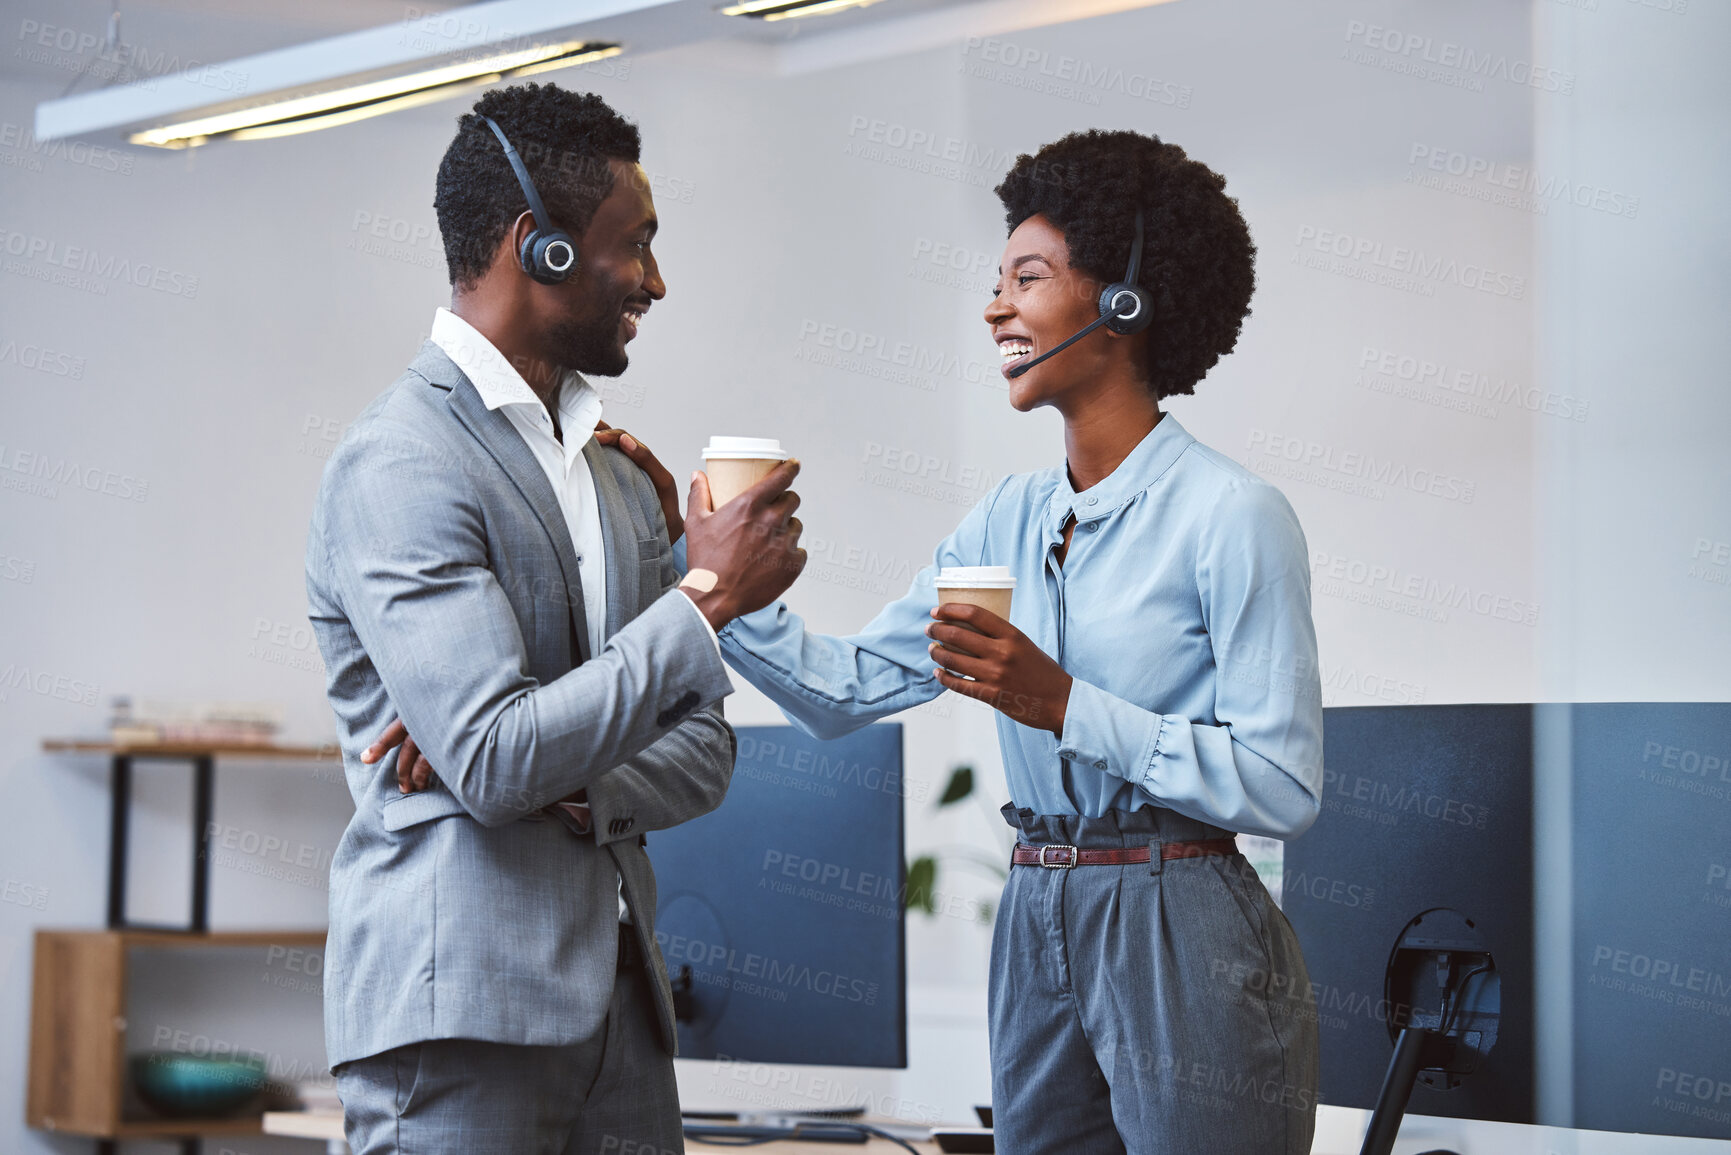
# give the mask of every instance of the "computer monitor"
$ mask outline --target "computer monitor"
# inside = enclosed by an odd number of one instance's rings
[[[1731,705],[1715,703],[1595,703],[1332,708],[1325,711],[1323,812],[1314,828],[1285,847],[1283,908],[1300,935],[1320,1027],[1323,1102],[1365,1108],[1373,1107],[1391,1054],[1383,974],[1406,921],[1432,907],[1451,907],[1477,922],[1502,980],[1499,1037],[1485,1065],[1455,1090],[1416,1087],[1408,1113],[1731,1139],[1731,730]]]
[[[1719,703],[1600,703],[1560,707],[1568,713],[1568,757],[1572,772],[1569,892],[1573,929],[1569,998],[1573,1115],[1576,1127],[1731,1139],[1731,705]]]
[[[658,880],[657,940],[676,988],[680,1057],[774,1063],[899,1068],[907,1066],[905,957],[902,726],[882,722],[835,741],[820,741],[787,726],[737,726],[738,752],[731,784],[721,807],[700,819],[649,836],[647,848]]]
[[[1321,1100],[1329,1104],[1373,1108],[1392,1053],[1384,978],[1392,950],[1410,920],[1428,909],[1449,907],[1475,920],[1503,981],[1497,1044],[1473,1078],[1451,1091],[1417,1086],[1406,1110],[1415,1114],[1520,1122],[1534,1121],[1532,708],[1522,705],[1327,708],[1324,712],[1324,783],[1321,814],[1312,829],[1285,846],[1282,908],[1298,933],[1309,973],[1321,1044]]]

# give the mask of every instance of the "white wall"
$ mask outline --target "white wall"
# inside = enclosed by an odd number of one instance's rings
[[[1013,155],[1083,126],[1157,131],[1226,175],[1261,249],[1258,290],[1239,350],[1171,411],[1202,440],[1272,474],[1298,509],[1317,562],[1315,603],[1329,704],[1725,696],[1731,592],[1688,571],[1698,541],[1730,541],[1724,442],[1724,91],[1708,51],[1724,42],[1722,17],[1695,6],[1680,15],[1637,3],[1182,3],[798,75],[762,72],[752,56],[684,51],[560,78],[592,87],[642,124],[663,223],[659,251],[671,293],[654,311],[607,411],[683,472],[712,431],[781,436],[807,463],[800,485],[812,565],[791,599],[817,629],[847,633],[895,594],[991,478],[1060,461],[1058,421],[1008,409],[980,314],[1004,233],[993,186]],[[0,904],[0,1148],[65,1150],[20,1127],[32,930],[100,923],[106,820],[104,767],[40,754],[42,736],[100,732],[111,693],[282,701],[295,739],[330,733],[317,655],[304,628],[301,547],[322,458],[338,431],[410,358],[446,292],[431,210],[432,178],[460,101],[309,136],[175,154],[41,154],[0,142],[0,228],[198,277],[195,298],[110,282],[101,293],[35,280],[45,261],[8,255],[0,276],[0,441],[7,465],[26,452],[149,483],[142,501],[62,486],[51,495],[0,489],[0,670],[52,674],[94,707],[9,684],[0,700],[0,775],[8,800],[0,879],[46,892],[45,908]],[[986,931],[962,918],[910,919],[913,1065],[907,1074],[801,1073],[786,1092],[957,1119],[988,1094],[982,1029]],[[314,869],[232,851],[215,868],[216,927],[321,924],[324,865],[347,817],[347,793],[328,773],[234,764],[219,778],[218,822],[311,851]],[[936,816],[929,805],[951,765],[970,760],[1002,792],[990,715],[952,697],[909,717],[909,851],[997,836],[977,810]],[[176,917],[186,862],[181,779],[164,768],[142,789],[134,872],[137,916]],[[266,1003],[255,1025],[224,1027],[296,1064],[317,1058],[317,1000],[294,975],[242,964],[228,990]],[[1634,219],[1537,195],[1502,204],[1511,165],[1641,198]],[[910,384],[834,362],[845,332],[913,345],[932,370]],[[681,1065],[691,1099],[741,1105],[755,1089],[738,1070]],[[0,86],[0,122],[19,125],[65,81]],[[960,144],[962,162],[938,173],[898,142],[904,129]],[[1103,85],[1051,84],[1009,60],[1082,61]],[[1424,64],[1446,40],[1492,61],[1489,77]],[[1363,477],[1363,456],[1471,502]],[[1422,251],[1421,270],[1392,285],[1371,282],[1398,249]],[[24,367],[24,346],[64,352],[77,377]],[[735,722],[780,721],[749,689],[729,701]],[[1475,168],[1448,187],[1426,187],[1428,157]],[[925,491],[900,487],[897,462],[934,463]],[[382,220],[423,240],[377,243],[357,220]],[[949,874],[964,899],[990,894],[988,882]],[[152,1014],[173,1027],[188,1015],[164,997]]]

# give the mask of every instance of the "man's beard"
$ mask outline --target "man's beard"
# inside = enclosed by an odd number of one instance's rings
[[[560,365],[594,376],[617,377],[628,368],[628,356],[616,338],[621,318],[617,314],[609,320],[590,323],[565,323],[555,328],[551,335]]]

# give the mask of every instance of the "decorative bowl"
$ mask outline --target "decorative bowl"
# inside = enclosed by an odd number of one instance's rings
[[[174,1118],[217,1118],[237,1113],[258,1096],[265,1083],[267,1072],[263,1057],[245,1058],[202,1056],[176,1052],[153,1052],[134,1055],[129,1062],[132,1082],[141,1100],[163,1116]]]

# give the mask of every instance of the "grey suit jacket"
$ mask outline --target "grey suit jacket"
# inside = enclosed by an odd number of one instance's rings
[[[331,1066],[413,1042],[456,1037],[522,1044],[566,1044],[590,1037],[603,1023],[616,967],[619,879],[652,971],[665,1043],[675,1048],[670,990],[653,934],[656,888],[641,836],[713,810],[725,794],[734,762],[734,737],[718,706],[732,686],[707,630],[681,593],[654,487],[624,455],[590,441],[585,450],[599,499],[607,572],[606,645],[590,656],[574,548],[555,495],[528,447],[502,413],[488,410],[460,369],[430,341],[406,373],[359,417],[326,466],[306,551],[310,615],[321,649],[356,811],[332,859],[329,933],[324,974],[327,1051]],[[394,755],[369,768],[358,757],[375,735],[399,714],[440,776],[431,790],[403,796],[395,784]],[[587,789],[595,834],[581,839],[542,808],[580,789]]]

